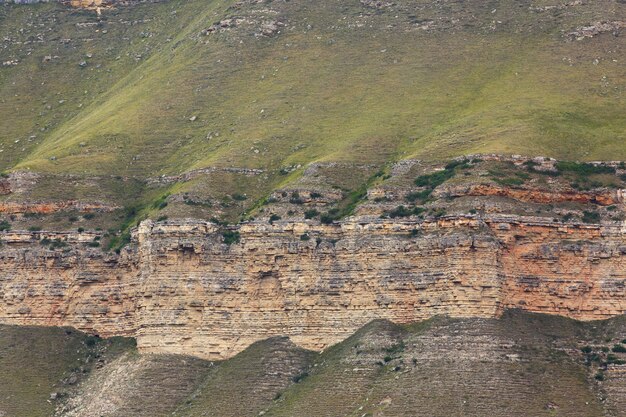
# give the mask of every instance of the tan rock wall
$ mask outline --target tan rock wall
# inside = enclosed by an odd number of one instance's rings
[[[87,248],[79,240],[88,241],[91,237],[63,236],[71,244],[65,251],[44,249],[17,232],[0,251],[0,323],[70,325],[106,336],[120,334],[136,336],[141,351],[191,354],[213,359],[228,358],[257,340],[284,334],[303,347],[320,350],[341,340],[372,319],[384,318],[403,323],[443,314],[459,317],[493,317],[510,307],[589,320],[623,314],[626,307],[626,235],[620,226],[567,226],[509,218],[495,219],[457,218],[417,224],[407,221],[357,220],[326,226],[313,223],[253,223],[240,226],[241,243],[226,246],[216,225],[200,222],[154,224],[145,221],[134,235],[133,245],[118,256]]]

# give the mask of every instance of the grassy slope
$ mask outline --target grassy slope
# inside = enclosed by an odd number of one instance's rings
[[[418,415],[442,416],[456,415],[527,416],[598,416],[603,415],[602,405],[594,393],[593,384],[584,366],[576,361],[577,344],[582,340],[593,340],[589,333],[591,327],[560,318],[512,313],[500,321],[458,320],[437,319],[402,328],[383,323],[374,323],[320,356],[309,377],[289,389],[266,411],[268,416],[314,415],[385,416]],[[566,351],[573,352],[573,358],[567,355]]]
[[[0,411],[12,416],[50,416],[55,404],[46,401],[52,391],[71,394],[57,405],[65,407],[60,415],[85,416],[231,416],[322,416],[490,415],[495,416],[619,416],[624,403],[624,379],[617,368],[601,371],[599,367],[609,354],[601,352],[624,339],[626,322],[623,317],[603,322],[583,323],[558,317],[508,311],[502,319],[450,319],[441,317],[407,326],[378,321],[369,324],[341,343],[320,354],[309,352],[295,346],[285,338],[275,338],[256,343],[231,360],[215,363],[174,355],[137,355],[130,340],[99,341],[93,348],[85,345],[85,335],[63,329],[1,326],[0,334]],[[586,367],[581,348],[588,346],[601,357]],[[61,382],[81,367],[88,372],[75,372],[79,377],[79,385],[65,385]],[[599,382],[594,379],[595,372],[604,372],[604,380]],[[626,354],[618,353],[618,359],[626,360]]]
[[[0,326],[0,394],[0,416],[23,417],[49,416],[54,413],[54,402],[49,401],[51,393],[63,393],[71,390],[72,386],[64,385],[62,381],[74,374],[79,375],[79,380],[85,377],[75,371],[80,368],[89,371],[93,364],[93,358],[97,355],[115,356],[119,351],[132,349],[132,343],[117,338],[106,342],[99,342],[94,345],[86,344],[88,337],[84,334],[71,329],[32,327]]]
[[[3,99],[0,126],[4,166],[58,172],[152,175],[214,165],[268,167],[319,160],[367,161],[378,163],[403,157],[440,158],[470,152],[545,154],[566,159],[626,159],[623,84],[624,40],[607,34],[591,40],[567,43],[561,32],[593,21],[623,19],[625,6],[605,0],[559,12],[530,13],[530,2],[469,2],[461,8],[452,3],[437,8],[424,2],[400,2],[401,9],[374,12],[355,1],[277,2],[228,11],[229,2],[191,0],[121,9],[105,17],[109,21],[149,18],[151,22],[134,25],[108,24],[106,35],[90,29],[76,29],[74,22],[96,20],[89,12],[66,13],[47,5],[31,8],[3,7],[1,32],[11,34],[26,21],[40,22],[43,15],[58,14],[60,25],[44,38],[71,37],[73,46],[59,48],[55,41],[30,46],[35,52],[26,57],[23,47],[14,53],[23,60],[19,66],[0,69],[0,89]],[[223,33],[202,38],[198,33],[222,17],[232,15],[254,16],[249,9],[273,8],[289,26],[273,38],[255,38],[246,26]],[[409,15],[423,18],[459,17],[458,25],[441,23],[435,31],[409,30]],[[49,52],[62,54],[58,63],[41,64],[41,57]],[[35,123],[51,125],[45,132],[36,132]],[[30,133],[39,136],[21,151]],[[85,58],[90,64],[83,70],[76,64]],[[220,132],[220,136],[207,141],[208,132]],[[499,18],[501,22],[494,31],[488,27]],[[42,104],[44,97],[53,109],[48,111]],[[347,27],[365,21],[363,28]],[[29,17],[33,10],[41,15],[37,18]],[[57,96],[67,101],[59,106]]]
[[[510,312],[502,320],[460,319],[437,318],[409,326],[397,326],[381,321],[371,323],[343,342],[318,355],[310,356],[308,370],[290,381],[283,376],[282,390],[270,400],[268,385],[278,390],[277,377],[284,369],[262,358],[271,357],[272,345],[269,341],[257,344],[236,357],[219,365],[202,386],[177,410],[176,415],[194,417],[208,414],[218,416],[310,416],[397,416],[418,415],[441,416],[459,415],[524,416],[585,416],[620,415],[612,405],[603,405],[598,396],[607,396],[603,389],[612,385],[610,376],[600,385],[592,379],[595,369],[584,366],[580,348],[588,344],[599,350],[601,346],[610,346],[623,335],[625,321],[621,319],[585,324],[557,317]],[[284,350],[282,363],[293,363],[288,354],[295,355],[295,351]],[[619,393],[623,382],[617,381],[614,393]],[[615,404],[615,398],[609,398],[608,404]],[[228,401],[245,397],[245,401]]]

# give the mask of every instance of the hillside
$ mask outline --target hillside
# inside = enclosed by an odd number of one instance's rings
[[[626,4],[613,0],[588,2],[508,1],[414,1],[381,2],[359,1],[171,1],[105,9],[100,13],[53,4],[0,6],[0,115],[0,171],[28,171],[46,175],[71,174],[79,184],[69,188],[66,176],[43,181],[40,192],[27,196],[31,200],[58,199],[62,193],[88,200],[97,190],[103,200],[121,206],[153,201],[161,195],[198,191],[219,200],[229,193],[248,194],[250,205],[298,178],[310,163],[368,164],[379,167],[404,159],[441,160],[470,153],[545,155],[567,160],[626,159],[624,82],[626,75],[623,29],[626,19]],[[212,178],[191,179],[183,175],[156,191],[145,182],[162,174],[174,175],[207,168],[213,170]],[[262,180],[235,174],[237,167],[263,170]]]
[[[626,379],[620,363],[626,358],[623,354],[610,351],[626,334],[623,318],[585,324],[562,318],[509,312],[501,319],[447,319],[442,317],[408,326],[397,326],[385,321],[372,322],[343,342],[319,354],[299,349],[282,337],[257,343],[228,361],[210,363],[191,358],[168,355],[137,355],[128,341],[117,345],[98,340],[89,347],[84,336],[64,330],[2,327],[2,335],[11,334],[10,343],[3,336],[0,363],[2,379],[14,372],[10,358],[23,354],[25,345],[30,347],[30,356],[42,358],[21,369],[35,373],[39,382],[38,391],[11,390],[13,395],[0,397],[0,412],[13,416],[48,416],[55,406],[58,416],[181,416],[250,417],[259,415],[276,416],[400,416],[422,414],[437,416],[463,415],[498,416],[622,416],[626,402]],[[66,383],[75,359],[73,352],[78,347],[78,357],[96,349],[97,367],[87,366],[79,378]],[[63,393],[55,399],[46,402],[51,392]],[[66,356],[58,356],[57,346],[66,349]]]
[[[467,416],[626,417],[626,0],[0,0],[0,417],[341,417]]]

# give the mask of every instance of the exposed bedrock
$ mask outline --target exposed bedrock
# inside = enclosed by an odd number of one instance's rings
[[[509,307],[585,320],[601,319],[623,314],[626,307],[626,230],[620,225],[568,225],[508,217],[497,218],[457,217],[428,222],[353,219],[333,225],[305,222],[250,223],[239,226],[240,243],[225,244],[220,226],[198,221],[156,223],[144,221],[133,234],[133,243],[119,255],[111,255],[85,245],[94,238],[85,234],[50,234],[45,237],[68,242],[64,249],[51,250],[37,243],[41,236],[7,231],[2,237],[5,243],[0,252],[0,322],[16,324],[69,325],[105,336],[120,335],[136,336],[141,351],[190,354],[211,359],[229,358],[255,341],[281,335],[305,348],[320,350],[345,338],[366,323],[379,317],[403,324],[438,315],[458,317],[496,317]]]

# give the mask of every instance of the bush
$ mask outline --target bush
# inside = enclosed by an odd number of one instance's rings
[[[595,376],[595,379],[599,381],[604,381],[605,377],[604,379],[604,374],[602,372],[598,372]]]
[[[558,171],[565,172],[570,172],[575,174],[581,177],[586,177],[593,174],[615,174],[615,168],[600,165],[598,166],[592,164],[586,163],[570,162],[562,161],[557,163],[555,167]]]
[[[592,347],[590,346],[585,346],[581,348],[581,352],[586,353],[584,354],[588,354],[592,352]]]
[[[405,200],[409,202],[423,201],[427,199],[433,191],[430,189],[429,189],[417,192],[412,192],[410,193],[405,196]]]
[[[79,227],[77,230],[78,233],[82,233],[86,230],[82,227]]]
[[[306,211],[305,210],[304,215],[305,219],[310,219],[314,218],[319,215],[319,212],[315,209],[311,209]]]
[[[238,201],[243,201],[247,200],[247,196],[243,194],[237,193],[231,195],[232,199]]]
[[[41,227],[39,226],[32,226],[28,228],[28,231],[35,232],[41,231]]]
[[[292,191],[291,197],[289,201],[291,204],[295,204],[299,205],[304,204],[304,201],[302,200],[298,191],[294,191],[293,193]]]
[[[414,182],[416,186],[427,187],[433,189],[442,184],[454,176],[454,170],[445,169],[445,170],[433,173],[420,176]]]
[[[390,218],[408,217],[414,215],[420,215],[426,210],[420,207],[408,208],[404,206],[399,206],[385,214]]]
[[[11,228],[11,226],[9,222],[5,220],[1,221],[0,222],[0,231],[9,231]]]
[[[607,355],[607,364],[611,364],[620,365],[626,364],[626,361],[619,359],[616,355],[612,354],[608,354],[610,355]]]
[[[100,243],[96,241],[93,241],[86,244],[90,247],[95,248],[100,246]]]
[[[95,218],[95,214],[93,213],[87,213],[83,215],[83,218],[87,220],[91,220]]]
[[[309,235],[305,233],[300,236],[300,240],[303,241],[308,241],[310,240],[310,236]]]
[[[240,233],[236,231],[226,230],[222,232],[222,234],[224,243],[228,245],[240,243]]]
[[[583,214],[582,221],[585,223],[599,223],[601,218],[599,213],[598,212],[590,211],[584,211]]]
[[[85,345],[89,347],[94,347],[98,342],[100,338],[96,336],[88,336],[85,341]]]
[[[276,221],[282,220],[281,219],[281,217],[279,215],[275,214],[271,214],[271,216],[269,218],[269,223],[272,224]]]
[[[159,222],[164,221],[168,219],[168,216],[166,215],[162,215],[157,218],[157,222]]]
[[[618,353],[626,353],[626,348],[624,345],[620,344],[616,344],[612,347],[612,351]]]
[[[467,161],[452,161],[445,166],[445,170],[453,170],[457,168],[462,169],[467,169],[471,167],[470,164],[469,165]]]
[[[49,238],[45,238],[40,240],[40,244],[46,246],[50,246],[51,249],[55,249],[62,248],[67,246],[67,243],[59,239],[51,240]]]
[[[334,208],[323,214],[321,214],[320,219],[321,223],[326,224],[331,224],[335,221],[339,219],[341,217],[341,213],[339,209],[335,208]]]
[[[68,246],[66,242],[62,241],[59,239],[54,239],[56,240],[52,241],[51,245],[50,245],[52,249],[62,248]]]
[[[167,201],[166,201],[170,194],[166,193],[158,198],[157,200],[153,202],[152,207],[152,208],[160,210],[164,208],[168,205]],[[133,207],[130,211],[134,211],[134,212],[130,217],[134,217],[134,215],[136,215],[139,210],[138,208]],[[129,217],[128,215],[126,216]]]
[[[313,199],[317,199],[322,197],[322,194],[318,192],[314,192],[310,193],[310,198]]]
[[[293,377],[292,380],[294,383],[298,383],[300,382],[309,376],[308,372],[305,371]]]

